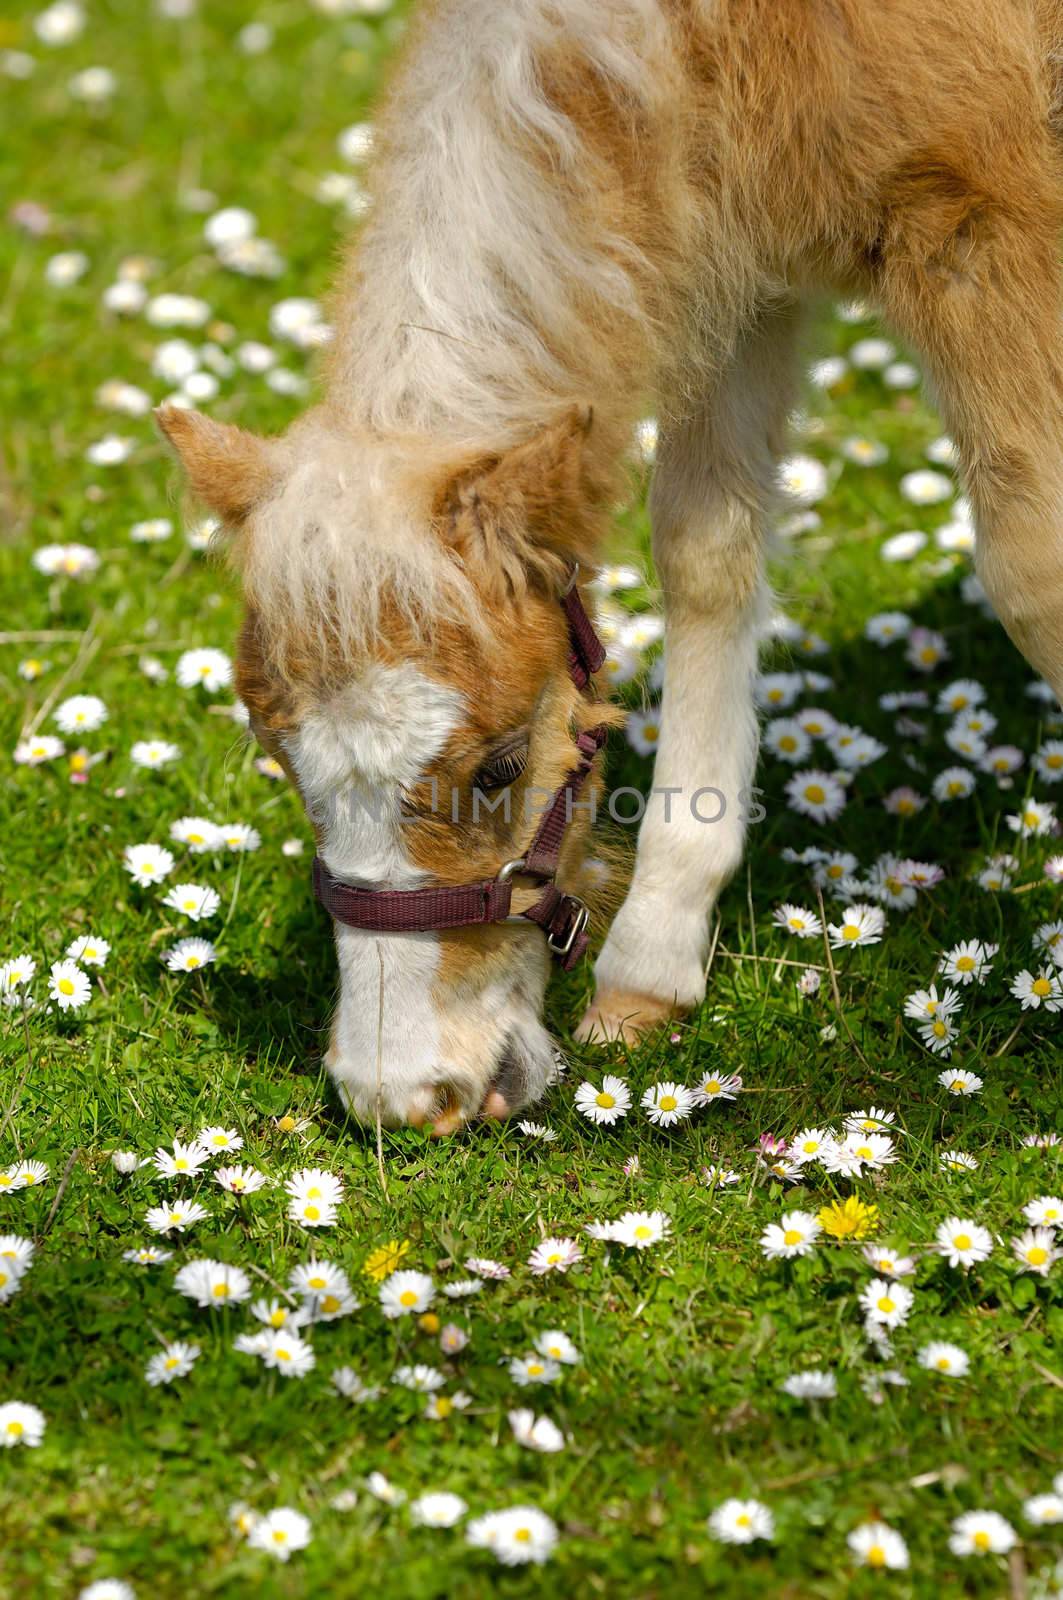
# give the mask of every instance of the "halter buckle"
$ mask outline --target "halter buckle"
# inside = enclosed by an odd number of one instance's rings
[[[568,955],[589,924],[590,914],[588,907],[575,896],[566,895],[563,900],[574,909],[574,914],[564,929],[559,932],[551,930],[546,931],[547,944],[552,954],[561,959]]]

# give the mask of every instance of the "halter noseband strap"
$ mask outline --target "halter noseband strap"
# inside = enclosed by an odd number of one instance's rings
[[[572,819],[574,804],[608,735],[608,728],[600,725],[577,736],[578,759],[549,804],[525,857],[505,864],[494,878],[461,885],[404,890],[361,888],[336,880],[318,855],[313,862],[313,891],[319,901],[336,921],[367,931],[383,933],[426,932],[504,922],[510,918],[513,880],[518,874],[539,879],[544,886],[538,901],[518,914],[543,929],[551,952],[566,971],[575,965],[587,948],[589,912],[581,900],[559,888],[555,880],[565,832]],[[585,690],[605,659],[605,650],[582,603],[574,571],[560,602],[569,627],[569,672],[578,689]]]

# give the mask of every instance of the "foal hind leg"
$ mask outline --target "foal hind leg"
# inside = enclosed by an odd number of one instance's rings
[[[786,305],[762,313],[741,340],[733,361],[703,408],[661,438],[651,500],[655,558],[663,589],[666,618],[665,673],[661,735],[651,793],[642,823],[633,881],[596,964],[596,996],[578,1031],[583,1038],[633,1036],[677,1011],[689,1010],[703,1000],[710,916],[719,892],[741,861],[757,745],[754,687],[760,629],[764,618],[763,543],[792,387],[795,309]]]
[[[980,173],[976,193],[950,181],[926,179],[897,211],[883,254],[879,293],[888,316],[925,358],[947,427],[955,440],[977,527],[976,566],[994,608],[1016,645],[1063,699],[1063,302],[1059,253],[1060,208],[1057,173],[1045,132],[1003,155],[1005,176]]]

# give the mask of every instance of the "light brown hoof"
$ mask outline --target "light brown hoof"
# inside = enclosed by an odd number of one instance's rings
[[[575,1032],[575,1037],[582,1042],[599,1043],[618,1041],[633,1043],[649,1032],[672,1019],[677,1013],[677,1007],[656,997],[628,991],[604,990],[595,996]]]

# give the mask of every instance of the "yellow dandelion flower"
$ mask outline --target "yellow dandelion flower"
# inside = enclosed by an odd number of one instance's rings
[[[373,1250],[367,1258],[363,1268],[364,1274],[379,1283],[396,1271],[411,1247],[409,1240],[389,1240],[387,1243]]]
[[[863,1238],[873,1231],[878,1221],[878,1205],[865,1203],[856,1196],[850,1196],[843,1202],[835,1202],[819,1211],[818,1219],[824,1231],[833,1238]]]

